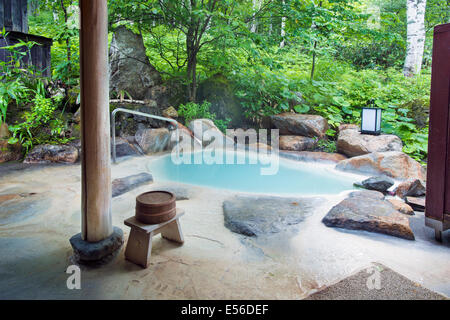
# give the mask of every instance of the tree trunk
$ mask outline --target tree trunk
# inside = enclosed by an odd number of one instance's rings
[[[192,51],[191,55],[188,60],[187,72],[188,82],[189,80],[188,87],[188,100],[192,102],[196,102],[197,81],[196,75],[197,53]]]
[[[317,51],[316,53],[318,42],[317,40],[314,40],[313,50],[312,59],[312,65],[311,69],[310,80],[312,81],[314,77],[316,61]],[[312,32],[313,31],[317,28],[317,26],[313,18],[311,25]],[[320,7],[322,7],[322,1],[320,1],[318,5],[313,4],[315,8]]]
[[[286,17],[284,15],[284,10],[285,2],[284,0],[282,1],[283,9],[283,14],[281,24],[281,36],[282,40],[280,44],[280,48],[283,48],[285,45],[285,33]]]
[[[71,50],[70,41],[68,37],[67,36],[66,41],[67,55],[68,69],[69,75],[71,72]],[[60,0],[60,4],[64,15],[65,28],[67,28],[68,19],[68,15],[67,10],[64,4],[64,0]]]
[[[189,101],[194,102],[196,101],[196,90],[197,82],[196,73],[197,57],[198,49],[195,44],[195,40],[193,36],[194,32],[192,27],[192,33],[191,30],[187,33],[186,46],[188,59],[187,64],[187,79],[188,83],[187,90],[187,96]]]
[[[270,19],[269,30],[269,35],[272,35],[273,28],[272,19],[273,21],[272,15],[270,15]]]
[[[253,15],[255,15],[261,7],[261,1],[263,0],[253,0]],[[257,24],[255,16],[252,20],[250,31],[253,33],[255,33],[257,30]]]
[[[312,81],[314,77],[315,68],[316,60],[316,55],[317,41],[315,41],[314,44],[314,50],[312,56],[312,65],[310,79]]]
[[[426,6],[426,0],[407,0],[407,49],[403,71],[404,75],[407,77],[411,77],[420,73],[422,63],[425,39],[425,27],[424,23]]]

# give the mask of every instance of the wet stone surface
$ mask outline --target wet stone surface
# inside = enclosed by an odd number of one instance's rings
[[[385,234],[414,241],[414,235],[410,227],[408,218],[397,210],[389,201],[383,199],[383,194],[373,191],[370,194],[368,190],[364,192],[352,192],[349,197],[345,199],[331,209],[323,219],[322,222],[329,227],[335,227],[354,230],[361,230]]]
[[[243,196],[239,195],[224,201],[223,206],[225,225],[231,231],[248,236],[256,236],[277,233],[288,230],[292,226],[298,224],[313,214],[316,206],[320,204],[321,198],[291,198],[267,196]]]
[[[113,227],[113,233],[109,237],[101,241],[95,242],[88,242],[82,239],[81,233],[77,234],[70,238],[70,242],[73,248],[74,252],[74,257],[76,261],[83,263],[91,263],[102,262],[102,260],[113,254],[117,250],[121,247],[124,242],[123,237],[123,231],[117,227]]]
[[[386,176],[380,175],[382,176],[374,176],[367,179],[361,182],[361,187],[371,190],[379,191],[382,192],[386,192],[389,188],[393,186],[395,182],[392,178]]]
[[[44,196],[36,194],[5,194],[0,196],[0,225],[7,225],[12,223],[16,223],[23,222],[38,215],[42,214],[46,212],[51,201],[51,200]]]
[[[136,188],[143,185],[153,182],[153,177],[151,174],[143,172],[138,174],[116,179],[112,183],[112,196],[115,197],[119,196]]]

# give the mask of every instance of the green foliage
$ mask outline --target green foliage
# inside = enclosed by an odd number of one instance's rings
[[[54,81],[58,80],[69,86],[76,86],[79,82],[79,37],[77,29],[73,22],[78,20],[77,11],[69,9],[78,7],[78,2],[74,0],[60,0],[56,1],[40,1],[37,5],[36,10],[30,14],[29,21],[30,33],[52,38],[54,42],[51,49],[52,65],[52,77]],[[63,4],[66,12],[68,21],[66,23],[66,18],[62,5]]]
[[[225,118],[227,119],[216,119],[215,118],[214,123],[221,132],[226,133],[226,131],[231,120],[230,118]]]
[[[215,114],[210,112],[210,103],[206,101],[205,100],[202,104],[198,104],[193,102],[189,102],[185,104],[181,104],[178,108],[178,114],[183,117],[184,117],[186,125],[187,124],[192,120],[195,119],[202,119],[202,118],[214,120],[215,118]]]
[[[50,98],[45,98],[41,92],[37,92],[36,95],[32,101],[33,105],[30,112],[25,112],[23,116],[23,122],[10,126],[9,129],[12,133],[12,137],[8,140],[11,145],[20,142],[27,152],[35,145],[47,143],[54,144],[62,144],[66,143],[70,140],[65,137],[64,132],[66,128],[64,120],[61,116],[57,116],[55,112],[56,106]]]
[[[185,125],[195,119],[208,119],[213,120],[214,124],[218,127],[218,129],[225,133],[228,126],[231,121],[229,118],[225,119],[216,119],[216,114],[209,111],[211,105],[208,101],[204,101],[201,105],[193,102],[190,102],[185,104],[181,104],[178,108],[178,112],[179,116],[182,116],[185,120]]]
[[[0,61],[0,124],[6,121],[8,107],[10,103],[14,102],[18,104],[26,100],[30,91],[26,85],[29,81],[29,75],[33,72],[22,67],[21,60],[35,44],[34,42],[29,42],[19,41],[19,43],[1,48],[6,51],[9,57],[9,62]],[[0,32],[0,36],[7,36],[7,34],[4,30]]]
[[[110,31],[122,24],[142,34],[150,61],[161,72],[163,79],[184,89],[187,94],[184,101],[195,101],[199,98],[196,93],[197,85],[219,73],[231,81],[230,89],[236,96],[250,124],[259,124],[265,116],[283,112],[312,113],[324,116],[329,122],[329,142],[320,142],[322,148],[331,152],[339,123],[359,123],[360,109],[372,100],[383,110],[383,132],[397,134],[404,142],[404,151],[420,161],[426,159],[427,145],[427,116],[430,82],[430,68],[433,26],[450,21],[449,0],[428,0],[425,21],[427,36],[425,41],[424,66],[422,75],[411,79],[404,78],[401,71],[404,60],[406,44],[406,1],[402,0],[323,0],[246,1],[228,0],[183,1],[173,0],[108,0]],[[55,39],[52,49],[52,79],[62,82],[70,88],[77,85],[79,76],[78,31],[66,20],[74,17],[69,7],[76,4],[75,0],[33,2],[36,12],[30,18],[30,32]],[[36,83],[12,73],[0,90],[0,109],[4,120],[4,111],[11,102],[20,104],[29,103],[35,98]],[[179,113],[188,121],[197,118],[211,118],[222,131],[228,126],[228,119],[219,119],[209,111],[209,104],[188,102],[179,106]],[[371,13],[367,10],[372,7],[380,8],[376,27],[370,27]],[[282,39],[285,46],[280,48]],[[258,9],[255,3],[261,3]],[[282,20],[284,28],[282,37]]]
[[[246,116],[256,122],[260,121],[264,116],[288,111],[300,113],[309,113],[321,115],[327,119],[330,127],[327,134],[331,139],[335,138],[338,126],[342,123],[360,123],[360,108],[367,106],[373,99],[377,107],[383,108],[383,132],[398,135],[404,142],[404,151],[417,160],[423,160],[427,154],[427,115],[423,121],[423,125],[419,125],[417,118],[417,109],[426,114],[429,104],[430,75],[425,70],[421,76],[413,78],[405,78],[400,70],[389,68],[385,70],[356,69],[348,64],[331,58],[325,61],[319,60],[315,80],[310,80],[307,70],[308,62],[307,57],[298,54],[292,55],[285,51],[274,59],[278,63],[267,66],[262,63],[251,68],[241,68],[234,78],[237,87],[236,94],[241,100]],[[292,92],[302,92],[302,101],[296,102],[291,109],[289,101],[297,97]],[[325,150],[331,151],[335,149],[331,146],[323,146]]]
[[[27,152],[36,144],[49,143],[64,143],[68,141],[64,136],[65,122],[61,117],[56,115],[55,111],[60,101],[53,101],[45,96],[46,92],[44,83],[39,74],[33,67],[25,66],[22,62],[23,57],[28,54],[33,46],[38,45],[33,42],[26,42],[20,41],[19,43],[11,46],[3,47],[9,53],[10,61],[6,62],[0,61],[0,79],[1,83],[0,90],[0,123],[6,121],[8,108],[13,102],[17,105],[32,103],[31,110],[23,113],[23,122],[8,126],[13,135],[9,140],[10,145],[20,142]]]
[[[17,80],[4,82],[2,86],[0,86],[0,124],[6,121],[6,117],[9,104],[13,101],[19,102],[27,96],[27,92],[28,90],[19,79],[15,79]]]
[[[330,153],[335,153],[337,150],[336,142],[332,140],[326,140],[322,139],[317,141],[317,148],[318,150]]]
[[[244,108],[246,117],[256,122],[264,116],[272,115],[281,112],[285,112],[290,110],[290,101],[296,101],[297,97],[294,93],[295,89],[295,85],[293,81],[287,77],[284,73],[279,70],[273,70],[263,65],[258,65],[253,68],[244,69],[240,70],[239,77],[234,77],[236,83],[236,96],[240,99],[241,103]]]

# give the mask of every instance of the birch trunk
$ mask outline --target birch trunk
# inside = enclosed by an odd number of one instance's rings
[[[280,48],[283,48],[285,45],[285,32],[286,18],[284,15],[282,16],[281,27],[281,36],[282,40],[280,44]],[[285,10],[284,5],[285,7],[285,2],[284,0],[282,1],[283,9],[283,13],[284,13]]]
[[[255,14],[260,10],[262,2],[262,0],[253,0],[253,15],[257,15]],[[256,19],[257,18],[253,17],[250,30],[253,34],[254,33],[257,31],[257,24]]]
[[[426,0],[407,0],[407,49],[403,71],[403,72],[406,77],[411,77],[420,73],[422,63],[425,39],[425,27],[424,23],[426,6]]]

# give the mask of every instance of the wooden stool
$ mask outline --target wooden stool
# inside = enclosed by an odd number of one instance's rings
[[[160,233],[165,238],[172,241],[180,243],[184,243],[184,239],[182,233],[179,218],[184,214],[184,210],[180,209],[176,209],[176,215],[168,221],[158,224],[145,224],[138,221],[134,216],[125,220],[124,224],[132,228],[129,236],[125,252],[125,258],[128,260],[145,268],[148,268],[152,247],[152,237]]]

